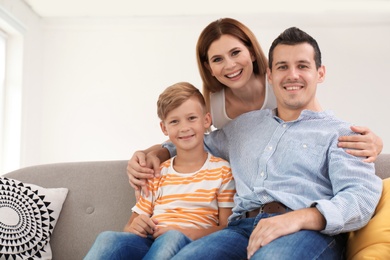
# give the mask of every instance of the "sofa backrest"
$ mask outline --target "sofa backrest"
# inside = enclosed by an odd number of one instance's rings
[[[383,179],[388,178],[390,177],[390,154],[380,154],[375,162],[376,175],[377,175]]]
[[[117,161],[82,162],[70,163],[63,163],[43,165],[24,168],[4,175],[27,183],[32,183],[47,188],[65,187],[69,189],[68,195],[63,207],[60,217],[54,230],[50,242],[55,260],[83,259],[100,232],[108,230],[121,231],[131,215],[131,209],[135,202],[134,190],[130,187],[126,173],[127,161]],[[378,158],[375,164],[376,168],[376,174],[383,179],[390,177],[390,154],[382,154]]]
[[[127,161],[108,161],[106,162],[90,162],[62,163],[36,166],[24,168],[5,175],[7,177],[16,179],[28,183],[32,183],[47,188],[67,187],[69,191],[59,218],[51,237],[50,243],[55,260],[83,259],[99,233],[106,230],[110,230],[121,231],[131,215],[131,208],[135,202],[134,190],[129,185],[126,173]]]

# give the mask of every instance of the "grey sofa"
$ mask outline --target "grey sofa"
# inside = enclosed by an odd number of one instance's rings
[[[52,248],[54,260],[75,260],[82,259],[86,254],[99,233],[106,230],[115,230],[120,231],[126,223],[131,213],[131,208],[135,202],[134,190],[129,185],[126,173],[127,161],[117,161],[82,162],[70,163],[63,163],[35,166],[23,168],[7,174],[4,176],[28,183],[32,183],[46,188],[67,187],[69,191],[67,198],[65,202],[59,219],[52,235],[50,243]],[[390,177],[390,154],[381,154],[375,164],[377,175],[383,179]]]

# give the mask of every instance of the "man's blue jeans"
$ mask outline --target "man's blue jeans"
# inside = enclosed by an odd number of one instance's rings
[[[261,248],[253,255],[251,259],[276,259],[280,260],[285,259],[293,260],[320,259],[343,259],[346,239],[346,235],[328,236],[315,231],[302,230],[296,233],[281,237],[273,241],[269,244]],[[263,213],[254,218],[243,219],[231,222],[228,227],[222,230],[194,241],[182,249],[173,259],[177,260],[200,259],[235,259],[247,259],[247,248],[250,236],[260,219],[276,215],[272,214]]]
[[[159,237],[155,241],[150,235],[146,238],[141,237],[132,233],[107,231],[100,234],[99,235],[84,260],[105,260],[128,259],[170,259],[184,246],[192,242],[192,240],[187,237],[182,233],[174,230],[170,230]]]

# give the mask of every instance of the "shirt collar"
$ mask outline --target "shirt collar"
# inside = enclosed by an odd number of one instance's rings
[[[303,110],[300,115],[296,120],[290,122],[302,121],[307,120],[318,119],[322,119],[330,116],[334,116],[334,112],[329,110],[321,111]],[[284,122],[283,120],[279,118],[277,112],[277,108],[276,108],[272,110],[272,115],[276,120],[280,122]]]

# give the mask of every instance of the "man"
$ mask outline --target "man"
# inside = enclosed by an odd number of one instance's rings
[[[309,35],[295,27],[285,30],[273,43],[269,52],[269,61],[268,78],[274,89],[278,107],[275,111],[267,110],[253,111],[240,116],[220,130],[214,131],[205,137],[205,144],[210,153],[230,161],[236,184],[235,206],[227,228],[197,240],[182,249],[173,259],[246,259],[342,259],[346,238],[345,233],[363,227],[370,219],[380,198],[382,187],[381,179],[375,175],[374,164],[363,162],[361,158],[350,155],[336,145],[340,135],[352,135],[350,125],[334,117],[331,112],[322,110],[315,96],[318,83],[323,83],[325,76],[325,68],[321,63],[321,55],[317,42]]]

